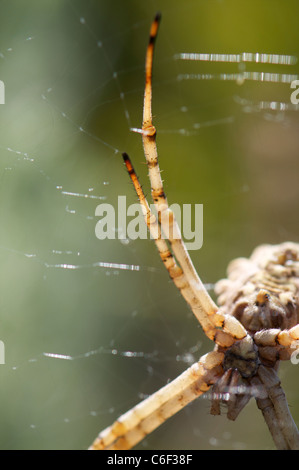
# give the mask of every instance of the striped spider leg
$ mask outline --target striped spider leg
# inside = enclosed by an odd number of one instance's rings
[[[146,57],[146,78],[144,100],[142,134],[144,150],[151,184],[151,192],[157,215],[151,211],[128,155],[124,153],[123,158],[141,205],[145,221],[157,247],[160,256],[170,276],[200,323],[204,332],[215,344],[215,350],[205,355],[178,377],[116,420],[113,424],[100,433],[91,446],[91,450],[105,450],[130,449],[182,408],[212,387],[213,393],[211,414],[220,414],[220,405],[224,401],[228,407],[228,419],[235,419],[253,395],[262,412],[277,448],[282,449],[299,448],[299,434],[291,415],[276,372],[280,360],[289,358],[294,346],[299,339],[298,311],[299,273],[299,244],[284,244],[272,247],[259,247],[249,260],[239,259],[231,264],[228,278],[216,284],[220,307],[215,304],[202,283],[193,265],[183,240],[175,217],[168,205],[159,168],[156,144],[156,130],[152,122],[152,70],[154,46],[160,20],[159,13],[152,23]]]
[[[226,345],[246,336],[244,329],[233,320],[218,313],[218,308],[206,290],[195,269],[189,255],[181,236],[179,227],[173,213],[169,208],[166,196],[164,190],[159,166],[156,142],[156,130],[152,121],[152,75],[154,47],[161,16],[157,14],[151,26],[150,37],[146,55],[145,70],[145,85],[143,114],[142,135],[144,152],[149,172],[149,176],[151,185],[151,193],[159,218],[159,223],[163,232],[168,236],[171,249],[185,277],[188,289],[193,293],[192,309],[196,317],[201,324],[206,335],[211,339],[215,341],[215,335],[218,339],[219,343]],[[236,333],[236,338],[232,339],[234,335],[233,331],[234,327],[241,330]],[[217,329],[223,326],[223,331]]]

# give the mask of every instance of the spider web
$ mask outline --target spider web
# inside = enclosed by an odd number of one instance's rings
[[[1,67],[0,78],[5,85],[5,104],[0,107],[1,228],[0,233],[1,283],[1,339],[5,345],[5,365],[1,365],[1,449],[86,448],[98,433],[122,413],[175,377],[212,347],[164,271],[153,243],[149,240],[130,240],[117,238],[123,227],[117,227],[115,240],[98,240],[95,235],[97,205],[103,202],[117,206],[118,196],[125,195],[129,204],[137,201],[122,164],[121,152],[126,151],[131,157],[148,195],[149,189],[140,136],[129,129],[141,127],[145,51],[150,23],[157,9],[163,12],[154,65],[154,120],[158,130],[158,146],[169,202],[204,204],[204,247],[191,253],[195,266],[209,289],[225,274],[226,265],[233,257],[248,256],[256,244],[298,240],[298,111],[290,105],[290,84],[247,81],[240,86],[236,81],[186,79],[187,75],[233,73],[240,71],[236,64],[190,62],[179,60],[179,53],[221,53],[262,52],[298,56],[297,2],[246,2],[246,14],[237,1],[92,1],[39,2],[1,1],[0,55]],[[141,443],[138,448],[175,449],[247,449],[272,447],[272,441],[254,402],[249,404],[234,424],[224,417],[209,416],[209,399],[202,398],[189,406]],[[282,365],[280,375],[296,421],[299,413],[297,368],[289,363]],[[298,74],[298,66],[248,64],[246,70]]]

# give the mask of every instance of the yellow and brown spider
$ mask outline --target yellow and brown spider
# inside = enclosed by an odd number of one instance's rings
[[[89,449],[104,450],[130,449],[170,417],[212,387],[211,414],[220,414],[220,405],[223,401],[227,406],[227,418],[234,420],[252,396],[262,412],[277,449],[299,449],[299,434],[290,412],[277,373],[279,360],[287,360],[298,346],[299,334],[299,244],[288,242],[278,245],[264,245],[257,248],[249,259],[241,258],[233,261],[228,267],[228,278],[217,283],[215,290],[218,297],[218,306],[214,303],[196,272],[184,243],[175,217],[168,205],[160,173],[156,143],[156,130],[152,122],[152,70],[154,46],[161,15],[157,14],[152,24],[146,56],[146,75],[144,99],[142,134],[144,150],[151,184],[151,193],[158,216],[151,211],[128,155],[122,155],[140,202],[146,223],[155,242],[162,260],[172,279],[201,325],[207,337],[214,341],[215,347],[213,351],[205,355],[177,378],[124,414],[109,427],[100,433]],[[162,235],[168,232],[168,240]]]

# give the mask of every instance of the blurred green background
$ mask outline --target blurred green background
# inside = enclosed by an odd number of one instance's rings
[[[141,127],[145,53],[150,23],[156,11],[161,10],[163,16],[155,54],[153,107],[158,135],[158,147],[169,203],[202,203],[204,207],[204,246],[190,254],[205,284],[212,284],[224,276],[228,261],[239,256],[248,256],[257,244],[298,240],[299,187],[298,183],[299,153],[298,112],[270,112],[240,105],[243,99],[251,102],[276,101],[291,104],[289,84],[247,82],[240,86],[234,82],[177,80],[181,73],[232,73],[239,70],[237,65],[177,61],[173,57],[180,52],[238,53],[253,52],[299,55],[298,1],[211,1],[63,0],[12,0],[0,2],[0,78],[5,84],[5,105],[0,105],[0,267],[0,338],[5,344],[5,365],[0,365],[0,449],[86,449],[98,432],[139,401],[165,384],[212,347],[164,271],[152,241],[98,240],[95,235],[95,208],[102,201],[116,206],[118,195],[126,195],[129,203],[137,201],[118,152],[126,151],[130,154],[147,194],[149,189],[140,135],[130,132],[130,127]],[[210,417],[208,400],[198,399],[141,443],[138,448],[161,449],[273,449],[272,440],[253,400],[233,424],[224,416]],[[295,420],[299,423],[299,372],[295,365],[282,364],[280,374]],[[247,70],[299,73],[298,66],[265,66],[250,64]],[[101,262],[139,266],[139,270],[109,268]],[[46,357],[43,352],[71,356],[73,361]],[[141,353],[129,358],[128,351]]]

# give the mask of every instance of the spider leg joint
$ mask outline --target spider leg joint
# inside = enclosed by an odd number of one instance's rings
[[[148,137],[154,137],[156,134],[156,130],[155,126],[151,124],[149,125],[145,124],[142,128],[142,135]]]

